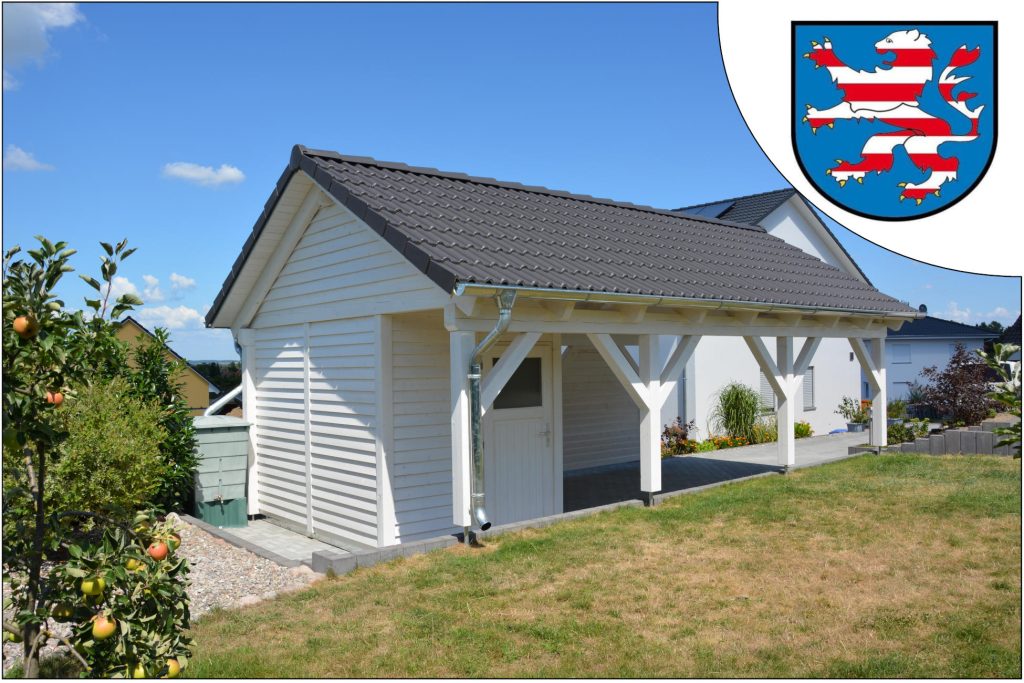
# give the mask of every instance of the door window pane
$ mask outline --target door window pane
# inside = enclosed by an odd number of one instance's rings
[[[494,401],[493,408],[498,409],[537,407],[542,406],[542,381],[541,358],[525,358]],[[494,365],[498,362],[498,358],[494,358]]]

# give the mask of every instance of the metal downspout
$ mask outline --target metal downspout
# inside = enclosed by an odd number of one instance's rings
[[[496,297],[499,315],[496,325],[473,350],[468,375],[470,385],[471,413],[472,473],[471,498],[471,515],[481,530],[485,531],[491,527],[491,523],[488,519],[485,506],[484,449],[481,427],[482,407],[480,402],[481,384],[481,358],[484,352],[497,341],[498,337],[506,331],[511,321],[512,310],[516,297],[516,290],[502,290]],[[469,536],[467,532],[465,541],[469,543]]]

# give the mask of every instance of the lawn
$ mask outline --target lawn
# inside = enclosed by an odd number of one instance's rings
[[[631,508],[488,540],[484,549],[452,548],[321,581],[311,589],[246,609],[211,613],[195,624],[196,654],[187,674],[205,677],[547,676],[686,677],[1021,677],[1021,462],[1005,457],[867,456],[780,476],[748,481],[673,499],[653,509]]]

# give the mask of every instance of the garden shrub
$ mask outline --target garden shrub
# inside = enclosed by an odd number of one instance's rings
[[[167,436],[160,442],[161,474],[157,487],[150,500],[151,504],[164,511],[187,510],[192,499],[194,488],[194,474],[198,465],[193,418],[182,393],[183,386],[180,376],[186,365],[183,361],[170,358],[166,351],[169,340],[168,331],[158,327],[151,338],[147,336],[132,352],[134,369],[126,368],[125,377],[137,397],[145,401],[152,401],[163,407],[160,424]]]
[[[761,411],[761,405],[759,393],[754,389],[737,382],[732,382],[721,389],[718,394],[716,405],[711,414],[711,420],[716,431],[724,432],[728,436],[741,438],[748,442],[752,441],[754,429]]]
[[[849,396],[844,396],[841,401],[835,413],[840,415],[849,423],[859,424],[868,422],[870,418],[870,413],[868,408],[861,402]]]
[[[697,429],[693,420],[683,423],[681,417],[677,417],[671,425],[667,425],[662,434],[662,458],[676,455],[689,454],[696,450],[696,441],[691,438],[696,435]]]
[[[941,370],[934,366],[923,369],[921,375],[930,381],[924,388],[925,401],[935,408],[944,421],[951,423],[961,422],[966,425],[977,424],[986,417],[990,406],[988,383],[986,377],[987,366],[981,360],[971,356],[961,344],[957,344],[947,366]]]
[[[706,440],[695,443],[695,452],[708,452],[716,450],[716,444],[711,440]]]
[[[777,419],[773,416],[768,416],[757,419],[752,428],[749,440],[751,444],[758,444],[778,441],[778,430]]]
[[[907,413],[907,402],[902,399],[894,399],[887,404],[887,414],[889,418],[896,419],[905,418]]]
[[[712,443],[716,449],[722,449],[731,448],[749,445],[750,442],[745,437],[723,436],[712,436],[708,441]]]
[[[132,395],[130,387],[120,378],[85,386],[67,400],[59,412],[68,436],[59,449],[59,455],[49,473],[50,481],[48,506],[52,512],[59,513],[71,510],[132,510],[143,501],[148,501],[161,485],[166,473],[160,450],[168,432],[161,426],[163,412],[160,406]]]
[[[813,435],[813,430],[808,422],[802,421],[796,421],[794,429],[795,438],[799,439],[809,437]]]
[[[887,431],[887,443],[892,444],[914,441],[916,437],[915,429],[911,426],[904,423],[897,423],[888,426]]]

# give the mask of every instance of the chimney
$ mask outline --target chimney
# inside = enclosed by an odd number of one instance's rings
[[[919,311],[927,314],[928,310],[926,305],[925,304],[921,304],[918,308]]]

